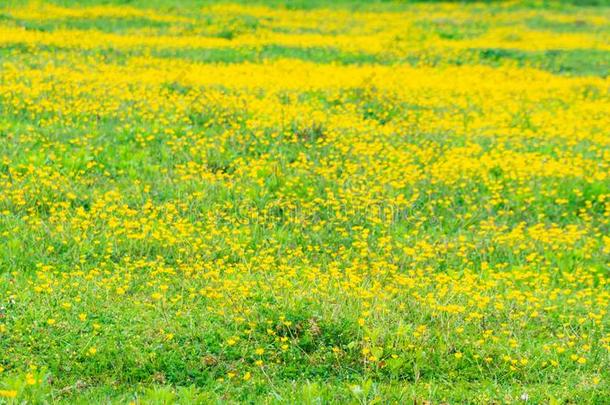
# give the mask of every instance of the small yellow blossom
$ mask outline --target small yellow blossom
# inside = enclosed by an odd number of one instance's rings
[[[16,398],[17,396],[17,391],[15,390],[8,390],[0,389],[0,397],[7,398]]]

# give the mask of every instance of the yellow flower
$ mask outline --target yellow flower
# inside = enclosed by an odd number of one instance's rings
[[[17,391],[15,390],[4,390],[0,389],[0,397],[9,398],[16,398],[17,394]]]
[[[37,382],[33,374],[32,373],[28,373],[27,375],[26,373],[26,383],[29,385],[35,385]]]
[[[56,320],[52,318],[50,318],[47,320],[47,324],[49,325],[53,325],[56,324]]]
[[[455,354],[454,352],[454,357],[457,359],[461,359],[463,356],[464,355],[460,352],[456,352]]]

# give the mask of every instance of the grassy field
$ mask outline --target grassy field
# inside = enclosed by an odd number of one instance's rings
[[[575,2],[528,1],[475,3],[275,1],[214,4],[210,1],[7,1],[0,4],[0,403],[124,403],[149,404],[236,403],[540,403],[609,404],[610,398],[610,11],[603,1]]]

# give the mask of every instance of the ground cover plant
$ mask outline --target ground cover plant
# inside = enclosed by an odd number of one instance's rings
[[[472,3],[319,1],[218,3],[202,1],[11,1],[0,4],[0,403],[424,403],[609,403],[610,391],[609,269],[610,265],[610,10],[601,1],[584,4],[533,1]]]

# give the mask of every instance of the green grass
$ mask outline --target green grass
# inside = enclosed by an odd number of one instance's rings
[[[10,12],[25,1],[12,1],[0,11],[0,25],[43,34],[69,28],[84,36],[97,32],[154,36],[192,34],[228,40],[226,47],[88,47],[11,43],[0,48],[0,403],[355,403],[606,403],[610,381],[608,320],[609,210],[607,117],[610,51],[590,48],[542,50],[466,48],[454,53],[438,46],[476,39],[497,27],[490,21],[501,11],[499,2],[484,2],[465,9],[468,17],[427,17],[437,2],[267,1],[258,3],[298,10],[333,9],[339,19],[346,10],[421,12],[410,22],[424,45],[397,52],[352,51],[336,46],[270,44],[236,47],[230,44],[251,33],[350,34],[362,28],[308,20],[316,15],[294,14],[299,26],[278,28],[258,15],[227,16],[194,12],[211,1],[52,1],[65,6],[127,5],[195,18],[195,22],[165,22],[145,17],[16,18]],[[541,12],[539,17],[503,22],[509,26],[556,34],[608,35],[608,27],[575,22],[558,23],[551,18],[576,12],[586,20],[609,12],[602,1],[594,8],[567,1],[518,4],[501,13]],[[238,87],[230,78],[204,85],[197,80],[228,71],[262,85]],[[317,85],[316,66],[334,79],[323,86]],[[18,398],[12,401],[2,390],[16,390]],[[531,83],[531,91],[519,90],[524,82]]]

